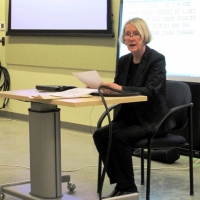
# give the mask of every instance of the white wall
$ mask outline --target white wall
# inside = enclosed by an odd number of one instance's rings
[[[53,84],[66,85],[85,86],[70,73],[75,71],[92,70],[96,69],[104,81],[107,82],[113,81],[114,73],[116,64],[116,60],[118,23],[119,5],[120,0],[112,0],[113,18],[113,25],[115,34],[115,38],[70,38],[62,37],[58,38],[48,37],[18,37],[14,36],[6,37],[6,43],[4,47],[0,46],[0,55],[3,66],[7,67],[10,74],[11,82],[11,90],[29,89],[33,88],[38,84]],[[61,107],[61,119],[62,121],[91,126],[96,126],[97,119],[104,110],[104,106],[96,106],[98,107],[73,108]],[[28,115],[29,103],[22,102],[14,100],[10,100],[9,105],[5,110],[11,112]],[[8,9],[8,1],[0,0],[0,21],[7,21]],[[0,34],[5,36],[5,31],[1,31]]]

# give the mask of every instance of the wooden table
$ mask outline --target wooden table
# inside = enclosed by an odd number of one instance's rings
[[[23,182],[7,184],[1,186],[1,191],[23,199],[59,199],[76,200],[80,199],[69,195],[62,194],[62,183],[64,179],[61,175],[61,150],[60,127],[60,110],[57,106],[79,107],[103,105],[101,97],[97,96],[93,96],[88,98],[60,99],[54,99],[44,100],[31,98],[41,93],[35,89],[28,90],[21,90],[0,92],[0,97],[18,100],[28,102],[32,105],[29,109],[29,117],[30,151],[30,181],[26,182]],[[106,103],[109,104],[116,104],[123,103],[147,101],[147,96],[129,96],[127,97],[105,97]]]

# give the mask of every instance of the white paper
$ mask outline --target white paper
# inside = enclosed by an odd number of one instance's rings
[[[75,76],[88,87],[93,89],[97,89],[103,81],[99,75],[97,71],[93,70],[95,71],[79,72],[77,73],[73,72],[72,74]]]
[[[93,92],[97,92],[98,91],[97,89],[83,88],[76,88],[72,89],[61,92],[54,93],[49,96],[51,96],[55,97],[68,98],[73,98],[84,97],[88,97],[85,95],[88,95]]]
[[[38,94],[34,96],[30,96],[29,98],[34,99],[39,99],[48,100],[55,99],[59,99],[64,98],[62,99],[72,98],[76,98],[91,97],[90,93],[97,92],[99,91],[97,89],[83,88],[73,88],[75,89],[71,89],[61,92],[57,92],[49,93],[49,91],[46,95],[45,93]]]

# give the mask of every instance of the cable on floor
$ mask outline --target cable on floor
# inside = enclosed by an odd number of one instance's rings
[[[188,167],[184,168],[170,167],[159,167],[157,168],[151,168],[151,170],[181,170],[185,171],[183,170],[187,170],[190,168]],[[79,168],[68,170],[62,170],[62,172],[75,172],[86,168],[93,167],[99,167],[96,165],[86,165],[88,166],[84,166]],[[5,167],[20,168],[30,169],[30,167],[17,165],[12,165],[0,164],[0,167]],[[195,167],[199,167],[200,166],[196,166],[200,161],[200,159],[199,159],[193,163],[194,168]],[[140,169],[140,166],[134,166],[134,169]],[[146,170],[146,167],[145,168]]]
[[[93,105],[89,115],[90,125],[90,134],[93,134],[92,129],[92,122],[91,115],[94,108],[94,107]]]

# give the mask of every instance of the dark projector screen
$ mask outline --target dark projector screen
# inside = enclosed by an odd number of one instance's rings
[[[9,0],[9,7],[8,28],[7,35],[61,35],[82,36],[113,36],[112,28],[111,1],[109,0]]]
[[[199,56],[200,36],[200,0],[121,0],[121,8],[120,12],[121,16],[120,23],[120,29],[123,25],[128,19],[135,17],[139,17],[144,19],[147,23],[153,36],[152,41],[148,45],[152,48],[165,55],[166,61],[167,79],[174,80],[179,80],[189,82],[200,82],[200,67]],[[127,47],[122,44],[119,47],[119,56],[123,55],[128,53]]]

